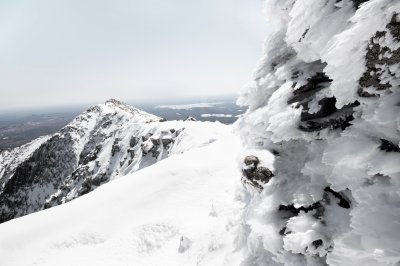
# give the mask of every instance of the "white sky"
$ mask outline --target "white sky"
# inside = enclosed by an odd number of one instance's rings
[[[0,0],[0,109],[92,102],[101,102],[109,98],[125,100],[157,99],[194,96],[226,94],[235,94],[250,78],[262,51],[262,44],[268,26],[262,15],[262,0]]]

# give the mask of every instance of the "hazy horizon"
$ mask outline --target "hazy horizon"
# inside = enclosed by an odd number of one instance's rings
[[[76,117],[95,104],[101,104],[105,102],[100,102],[91,104],[71,105],[44,107],[46,106],[3,111],[0,110],[0,150],[7,149],[20,146],[38,137],[55,133],[70,122]],[[243,114],[245,110],[235,104],[235,98],[232,94],[218,97],[203,97],[175,98],[174,100],[148,101],[125,101],[125,103],[133,106],[139,109],[167,120],[184,120],[191,117],[201,121],[218,121],[225,124],[230,124],[236,121],[239,115]]]
[[[171,100],[175,98],[216,96],[228,94],[235,94],[250,80],[257,61],[262,52],[262,42],[268,31],[268,26],[263,17],[261,0],[223,0],[216,2],[211,0],[191,1],[176,0],[164,1],[159,0],[143,1],[117,0],[111,4],[107,1],[53,1],[49,0],[35,1],[30,0],[16,1],[7,0],[0,3],[0,71],[1,88],[0,110],[11,110],[49,106],[78,105],[103,102],[111,97],[125,101]]]
[[[28,113],[37,114],[47,113],[68,112],[75,112],[80,110],[83,111],[88,108],[94,105],[102,104],[111,99],[117,100],[140,109],[141,106],[149,105],[176,104],[187,103],[185,104],[191,103],[210,102],[223,99],[235,101],[239,95],[235,94],[224,94],[222,95],[209,95],[180,97],[170,98],[148,99],[128,99],[112,98],[102,99],[98,101],[89,101],[78,103],[70,103],[56,104],[46,103],[41,105],[25,107],[17,106],[18,107],[5,108],[0,105],[0,116],[6,116],[10,114],[30,114]]]

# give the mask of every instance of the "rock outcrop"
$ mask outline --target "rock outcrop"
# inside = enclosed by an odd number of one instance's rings
[[[242,172],[243,174],[242,179],[242,183],[244,184],[248,184],[254,187],[259,191],[261,192],[263,188],[263,185],[268,183],[270,179],[274,176],[272,172],[267,168],[262,166],[259,166],[260,162],[259,158],[253,155],[249,156],[247,156],[244,160],[244,164],[242,168]]]

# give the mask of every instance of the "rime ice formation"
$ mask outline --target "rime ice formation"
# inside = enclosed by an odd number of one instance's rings
[[[115,100],[110,100],[103,104],[95,105],[77,117],[60,131],[52,136],[42,137],[24,146],[0,153],[0,223],[11,219],[65,203],[89,192],[109,181],[141,169],[176,153],[184,152],[190,141],[190,146],[200,145],[221,130],[222,126],[218,123],[187,122],[179,121],[163,121],[163,119],[134,108]],[[212,125],[209,131],[204,130],[203,137],[192,136],[193,128]]]
[[[312,0],[267,0],[266,5],[267,19],[276,27],[276,31],[267,39],[264,56],[260,63],[253,82],[246,87],[238,101],[250,108],[237,125],[246,149],[267,150],[274,154],[274,177],[268,182],[264,182],[262,190],[248,188],[242,200],[245,204],[241,218],[243,237],[241,248],[247,255],[243,265],[374,265],[378,266],[400,265],[400,64],[400,1],[384,0],[356,1]]]

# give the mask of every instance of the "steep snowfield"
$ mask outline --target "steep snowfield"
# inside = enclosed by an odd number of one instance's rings
[[[241,261],[239,253],[235,253],[232,245],[235,235],[235,222],[232,218],[239,205],[234,205],[234,191],[240,183],[240,170],[235,167],[240,147],[239,139],[232,134],[230,126],[224,126],[217,136],[206,139],[205,132],[216,130],[212,123],[203,123],[201,127],[189,126],[191,139],[182,138],[181,149],[168,158],[142,170],[107,183],[94,191],[66,204],[6,222],[0,226],[0,266],[23,265],[143,265],[234,265]],[[199,148],[196,143],[204,143]]]

